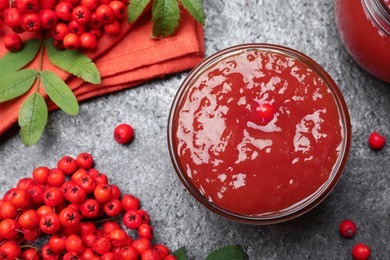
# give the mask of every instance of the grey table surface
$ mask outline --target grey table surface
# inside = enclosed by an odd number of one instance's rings
[[[209,252],[224,245],[241,244],[251,259],[351,259],[350,252],[353,245],[359,242],[367,243],[372,248],[372,259],[390,259],[390,144],[377,153],[367,147],[367,139],[370,132],[379,131],[390,139],[390,86],[370,76],[353,61],[339,39],[335,25],[332,0],[313,1],[309,0],[204,0],[204,6],[207,19],[205,29],[206,57],[223,48],[242,43],[261,42],[285,45],[306,53],[324,67],[339,85],[349,108],[353,129],[353,142],[347,166],[339,183],[327,199],[312,211],[294,220],[281,224],[265,226],[253,226],[236,223],[218,216],[208,211],[189,194],[176,176],[168,154],[166,137],[168,113],[175,93],[188,72],[173,75],[146,83],[139,87],[83,102],[78,117],[70,117],[59,111],[50,113],[48,125],[39,143],[28,148],[23,145],[17,133],[8,133],[0,143],[0,195],[16,183],[18,179],[30,175],[33,169],[41,165],[55,167],[56,161],[66,154],[74,156],[86,150],[94,155],[97,170],[109,175],[112,182],[119,184],[123,192],[132,193],[141,199],[143,207],[150,213],[155,231],[155,242],[166,243],[172,250],[185,245],[190,259],[204,259]],[[117,144],[112,138],[114,126],[124,121],[135,127],[136,137],[130,145],[124,146]],[[358,227],[357,235],[351,239],[344,239],[338,233],[338,225],[345,217],[354,220]]]

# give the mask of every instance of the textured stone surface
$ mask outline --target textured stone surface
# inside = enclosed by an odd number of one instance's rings
[[[186,191],[175,174],[168,154],[166,138],[167,119],[171,103],[175,93],[187,72],[153,81],[133,89],[84,102],[81,107],[79,116],[72,118],[59,111],[50,114],[48,125],[39,143],[29,148],[25,147],[16,133],[2,139],[0,146],[0,194],[17,183],[17,179],[31,174],[33,168],[42,165],[55,166],[55,162],[64,155],[75,155],[83,151],[91,152],[96,160],[96,168],[109,175],[112,182],[118,183],[123,190],[140,197],[144,208],[150,212],[156,232],[155,241],[165,243],[172,249],[185,246],[191,259],[204,259],[208,252],[228,244],[241,244],[252,259],[350,259],[350,250],[355,243],[364,242],[372,247],[372,259],[390,259],[390,144],[377,153],[367,147],[367,138],[370,132],[375,130],[381,132],[390,139],[390,86],[371,77],[355,64],[339,40],[334,23],[333,4],[331,0],[316,1],[306,0],[228,0],[205,0],[204,4],[207,17],[205,32],[206,56],[224,48],[241,43],[262,42],[286,45],[306,53],[324,67],[339,85],[349,107],[353,128],[353,143],[347,167],[341,180],[328,198],[311,212],[295,220],[282,224],[267,226],[252,226],[235,223],[215,215],[204,208]],[[135,141],[127,146],[118,145],[112,138],[114,126],[122,122],[128,122],[134,126],[136,133]],[[358,232],[355,238],[347,240],[340,237],[337,230],[339,222],[346,218],[354,219],[358,226]]]

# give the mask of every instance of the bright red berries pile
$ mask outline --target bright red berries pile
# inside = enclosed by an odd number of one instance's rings
[[[26,32],[48,31],[52,38],[54,38],[54,45],[59,49],[76,49],[80,48],[89,49],[95,49],[97,45],[97,40],[102,36],[103,32],[110,34],[118,34],[121,29],[121,24],[127,17],[127,10],[128,0],[17,0],[13,1],[7,0],[0,0],[0,19],[2,16],[4,23],[15,33],[7,33],[4,38],[4,44],[7,49],[11,51],[17,51],[21,49],[22,45],[22,40],[18,34]]]
[[[169,249],[161,244],[152,245],[153,229],[150,225],[150,218],[147,212],[141,209],[139,199],[129,194],[122,195],[118,186],[108,183],[107,176],[93,168],[93,157],[87,153],[82,153],[75,159],[67,155],[59,160],[56,168],[40,167],[33,170],[32,177],[20,179],[15,187],[7,191],[0,203],[0,259],[65,259],[71,259],[134,260],[138,259],[147,260],[172,260],[177,258],[169,254]],[[39,249],[31,245],[42,235],[49,235],[47,242]],[[125,227],[132,230],[138,238],[135,239],[124,230],[121,225],[113,220],[122,218]]]

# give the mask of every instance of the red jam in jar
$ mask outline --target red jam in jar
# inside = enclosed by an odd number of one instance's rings
[[[335,0],[335,14],[336,22],[340,38],[351,55],[357,62],[362,67],[370,73],[383,81],[390,83],[390,0]]]
[[[225,50],[210,57],[190,73],[177,94],[170,115],[168,134],[171,157],[179,177],[196,198],[213,211],[235,220],[252,223],[264,223],[279,222],[302,214],[322,200],[335,184],[340,176],[349,150],[350,134],[350,125],[348,113],[343,99],[336,85],[321,67],[309,58],[293,50],[276,45],[255,44],[242,45]]]

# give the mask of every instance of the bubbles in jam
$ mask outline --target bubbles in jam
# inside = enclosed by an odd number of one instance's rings
[[[254,216],[273,215],[298,206],[308,200],[330,181],[333,169],[338,162],[343,138],[343,130],[338,109],[333,94],[319,75],[300,60],[280,53],[264,50],[245,50],[222,59],[200,72],[190,85],[178,106],[173,125],[173,145],[176,150],[179,166],[186,177],[206,199],[223,209],[236,214]]]

